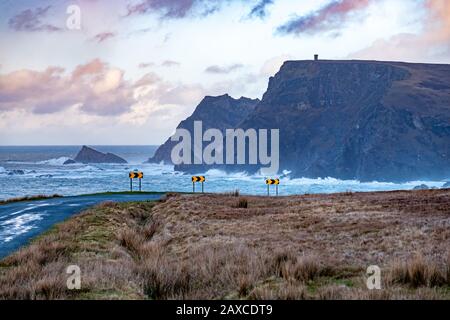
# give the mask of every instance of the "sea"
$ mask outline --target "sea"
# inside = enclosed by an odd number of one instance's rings
[[[173,166],[161,164],[149,164],[143,163],[156,152],[157,146],[90,146],[97,150],[116,154],[127,160],[129,164],[80,164],[62,165],[67,160],[75,157],[81,146],[0,146],[0,200],[25,196],[57,194],[67,196],[115,191],[127,191],[130,187],[129,172],[135,170],[143,171],[142,191],[161,191],[192,192],[191,174],[175,171]],[[355,180],[340,180],[332,177],[316,179],[302,178],[290,178],[289,172],[284,172],[278,190],[279,195],[372,191],[410,190],[418,185],[425,184],[429,187],[439,188],[443,186],[444,181],[411,181],[406,183],[372,182],[362,182]],[[249,175],[245,173],[230,174],[217,170],[210,170],[206,172],[197,173],[207,176],[203,187],[205,192],[223,193],[238,190],[241,194],[256,195],[267,195],[267,188],[264,177],[259,175]],[[273,185],[270,190],[271,194],[276,194]],[[196,192],[202,190],[198,184]],[[134,187],[136,191],[138,186],[136,181]]]

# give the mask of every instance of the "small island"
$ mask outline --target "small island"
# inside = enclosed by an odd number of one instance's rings
[[[96,150],[87,146],[83,146],[74,159],[75,162],[84,163],[84,164],[93,163],[109,163],[122,164],[126,164],[127,162],[126,160],[114,154],[110,153],[103,153]]]

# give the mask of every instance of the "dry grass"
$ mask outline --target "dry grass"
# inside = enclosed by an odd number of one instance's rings
[[[450,259],[445,263],[441,265],[437,265],[429,261],[425,261],[422,256],[418,256],[409,261],[396,263],[390,270],[389,278],[388,279],[391,284],[397,284],[408,285],[413,288],[426,287],[437,287],[450,286]]]
[[[240,197],[236,205],[234,206],[237,208],[242,208],[247,209],[248,207],[248,200],[245,198]]]
[[[0,262],[0,299],[11,299],[255,299],[450,299],[450,190],[432,190],[427,191],[376,193],[351,193],[270,198],[249,196],[244,198],[227,195],[167,195],[162,201],[151,203],[120,204],[106,203],[89,210],[57,226],[24,248]],[[82,271],[82,290],[70,291],[65,287],[67,265],[78,264]],[[365,268],[376,263],[382,269],[382,290],[367,290]]]

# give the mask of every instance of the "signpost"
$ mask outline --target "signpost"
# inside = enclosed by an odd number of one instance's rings
[[[192,176],[193,192],[194,194],[195,192],[195,183],[200,182],[201,182],[202,189],[202,193],[204,193],[204,182],[206,181],[205,176]]]
[[[139,192],[141,192],[141,179],[143,179],[144,175],[144,173],[139,171],[134,171],[129,173],[130,183],[130,191],[133,192],[133,179],[139,179]]]
[[[276,178],[278,179],[267,179],[265,180],[267,187],[267,195],[270,196],[270,185],[275,185],[276,187],[276,196],[278,196],[278,186],[280,183],[280,179]]]

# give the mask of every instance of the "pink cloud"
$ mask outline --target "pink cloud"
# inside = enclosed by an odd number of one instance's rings
[[[86,64],[77,66],[73,72],[72,75],[72,79],[76,80],[84,76],[91,75],[99,74],[103,72],[106,66],[105,62],[104,64],[100,59],[95,59],[90,62]]]
[[[199,85],[188,86],[180,84],[173,84],[166,82],[154,73],[147,73],[139,79],[132,81],[125,79],[123,70],[113,67],[99,59],[95,59],[85,64],[79,65],[70,72],[58,67],[50,67],[43,71],[20,70],[5,74],[0,74],[0,112],[20,110],[37,114],[48,114],[60,112],[75,106],[82,112],[89,114],[104,116],[124,114],[131,111],[136,104],[183,105],[194,105],[205,93],[204,89]]]
[[[67,74],[63,68],[51,67],[41,72],[29,70],[20,70],[4,75],[0,73],[0,111],[23,109],[36,113],[52,113],[60,111],[75,105],[79,105],[80,109],[85,112],[100,115],[113,115],[127,112],[136,101],[133,94],[134,90],[138,87],[138,82],[134,83],[124,80],[124,71],[112,67],[101,61],[96,59],[86,64],[77,66],[71,73]],[[139,82],[140,86],[147,85],[157,79],[148,77]]]
[[[424,7],[427,11],[427,15],[423,24],[423,31],[418,34],[414,34],[406,33],[398,34],[388,39],[379,39],[367,48],[350,55],[350,58],[413,61],[422,62],[426,60],[430,62],[439,62],[450,63],[450,1],[446,0],[428,0],[424,3]]]

